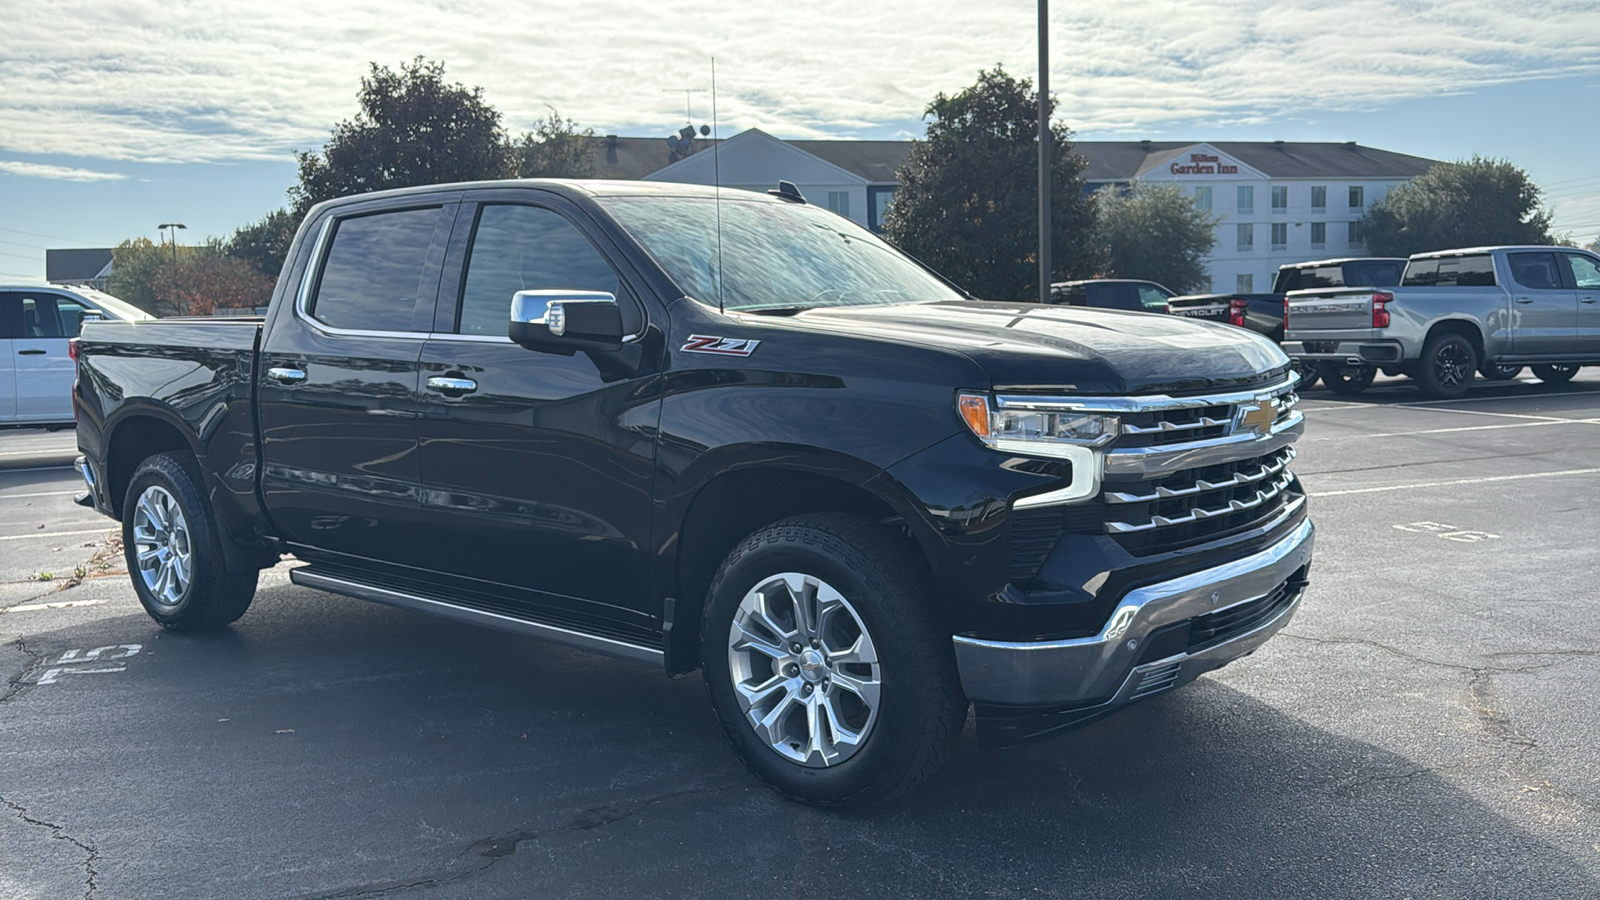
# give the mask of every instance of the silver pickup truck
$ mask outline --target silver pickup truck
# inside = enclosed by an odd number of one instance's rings
[[[1439,399],[1464,395],[1476,371],[1492,381],[1513,377],[1527,364],[1543,382],[1568,382],[1583,365],[1600,364],[1600,256],[1580,250],[1545,246],[1471,248],[1410,256],[1399,288],[1353,288],[1294,291],[1286,295],[1283,350],[1298,362],[1315,365],[1330,390],[1355,395],[1370,385],[1377,370],[1411,376],[1425,394]]]

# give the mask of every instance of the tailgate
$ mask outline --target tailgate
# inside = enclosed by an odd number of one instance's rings
[[[1343,288],[1294,291],[1287,295],[1286,326],[1284,340],[1289,341],[1315,340],[1322,338],[1365,338],[1373,335],[1373,302],[1374,290],[1370,288]]]
[[[1170,315],[1227,322],[1229,315],[1229,297],[1225,296],[1210,295],[1206,296],[1175,297],[1168,300],[1167,310]]]

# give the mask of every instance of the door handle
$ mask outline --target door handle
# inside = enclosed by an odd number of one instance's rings
[[[43,349],[26,349],[18,351],[18,355],[43,355],[47,354],[47,351]]]
[[[1580,297],[1579,302],[1587,304],[1592,304],[1596,303],[1596,297]]]
[[[444,377],[434,376],[426,379],[426,385],[429,389],[448,394],[464,394],[473,392],[477,390],[477,382],[471,379],[458,377]]]
[[[1521,304],[1530,304],[1534,302],[1533,298],[1529,297],[1517,297],[1515,300],[1516,303]]]
[[[267,372],[268,376],[279,383],[287,385],[293,385],[303,383],[307,377],[305,370],[282,367],[272,367]]]

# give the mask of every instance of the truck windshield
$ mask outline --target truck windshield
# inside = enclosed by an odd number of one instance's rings
[[[935,276],[850,220],[816,207],[724,198],[721,204],[721,300],[727,310],[753,311],[940,301],[964,298]],[[694,298],[713,305],[718,303],[718,271],[717,204],[711,197],[599,197],[599,203],[638,240],[682,290]]]

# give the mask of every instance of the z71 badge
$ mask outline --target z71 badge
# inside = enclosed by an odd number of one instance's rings
[[[690,352],[747,357],[752,354],[761,341],[756,339],[740,339],[701,335],[691,335],[681,349],[686,352]]]

